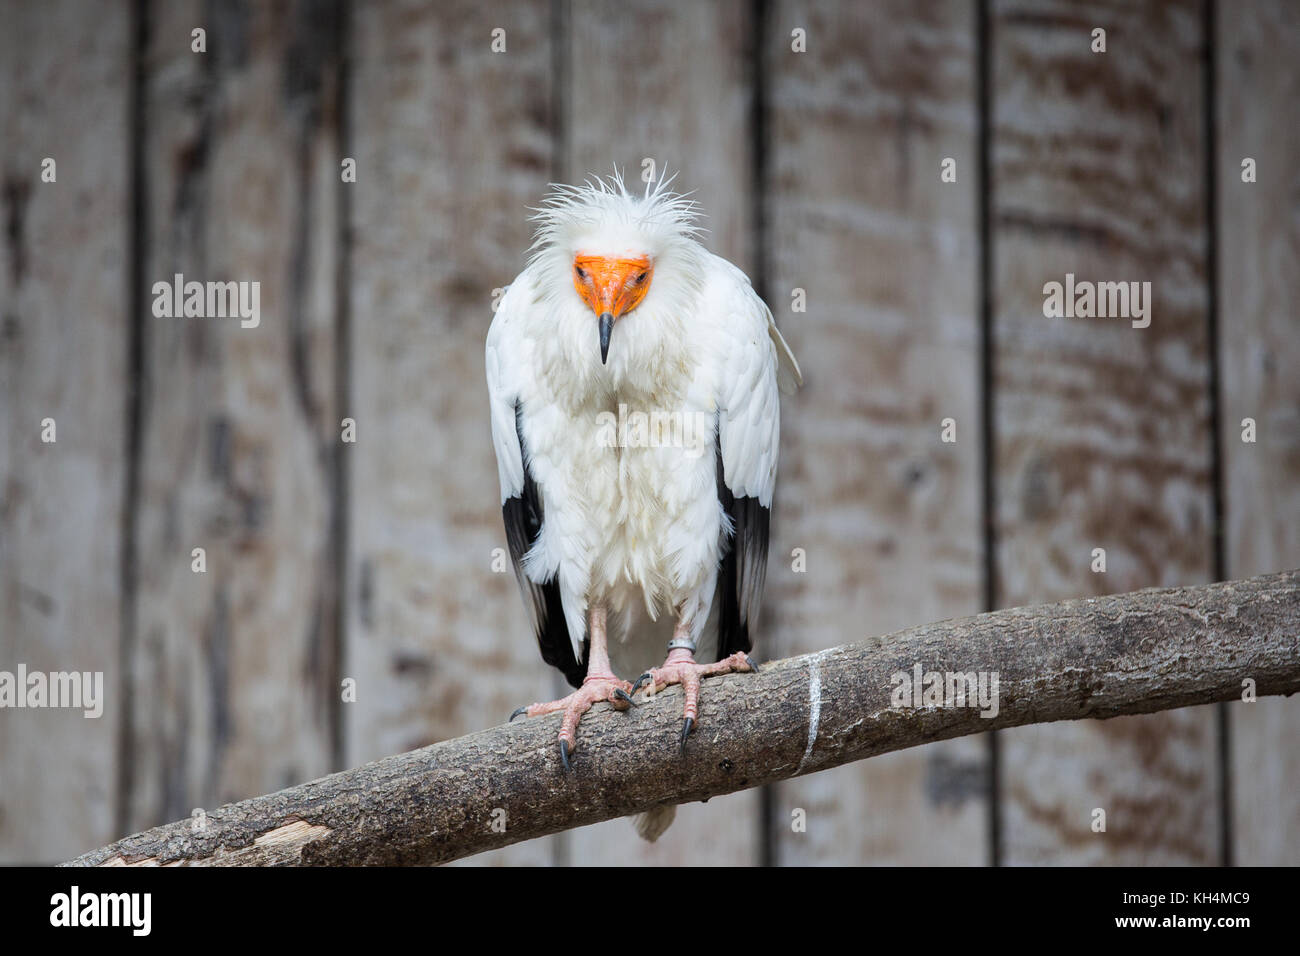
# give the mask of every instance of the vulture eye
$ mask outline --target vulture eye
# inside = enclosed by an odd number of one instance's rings
[[[584,279],[588,276],[586,272],[581,266],[575,266],[575,270],[576,276],[580,279]]]
[[[642,272],[635,278],[638,283],[644,282],[647,277],[647,272]]]

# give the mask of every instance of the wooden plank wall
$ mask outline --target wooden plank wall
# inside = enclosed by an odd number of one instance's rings
[[[538,202],[553,174],[553,29],[550,5],[523,1],[489,6],[467,0],[449,4],[401,3],[360,4],[354,8],[347,155],[357,158],[357,181],[351,190],[350,396],[347,415],[357,421],[357,444],[348,447],[348,595],[344,674],[357,681],[357,702],[344,707],[349,762],[361,762],[502,722],[519,704],[551,698],[552,678],[528,633],[514,575],[492,572],[493,548],[504,548],[495,463],[486,432],[482,353],[495,290],[508,285],[520,269],[531,234],[525,208]],[[496,862],[550,863],[557,852],[552,839],[505,849],[489,857]],[[492,52],[493,29],[504,30],[505,53]]]
[[[1205,229],[1202,19],[1194,1],[1155,4],[1038,2],[994,2],[991,13],[992,352],[995,573],[997,606],[1013,606],[1145,587],[1206,582],[1213,577],[1212,448]],[[1219,848],[1216,796],[1218,753],[1214,708],[1197,708],[1139,718],[1028,727],[1001,734],[1001,858],[1009,863],[1213,863]],[[1151,281],[1152,313],[1147,329],[1116,318],[1044,318],[1043,285],[1069,273],[1081,280]],[[1107,52],[1090,51],[1092,28],[1107,29]],[[1095,548],[1105,548],[1106,573],[1092,571]],[[1096,809],[1106,812],[1106,832],[1092,830]]]
[[[783,438],[763,634],[765,654],[783,657],[889,632],[914,622],[966,615],[982,610],[979,383],[976,48],[974,7],[965,3],[890,3],[883,7],[791,0],[774,4],[767,26],[764,67],[770,83],[767,241],[768,299],[805,371],[806,387],[783,408]],[[772,838],[776,863],[986,863],[987,749],[981,738],[967,738],[883,757],[779,785],[773,803]],[[956,444],[941,442],[942,419],[956,419]],[[956,159],[957,182],[940,182],[943,159]],[[793,312],[794,289],[806,291],[807,312]],[[793,52],[794,30],[806,31],[807,52]],[[793,571],[793,550],[806,553],[806,572]],[[795,829],[798,810],[806,813],[806,830]]]
[[[500,722],[515,707],[561,690],[528,636],[513,574],[493,571],[494,549],[504,547],[479,360],[495,294],[519,272],[531,234],[526,215],[552,180],[670,167],[707,212],[708,245],[751,272],[802,362],[808,385],[787,405],[760,658],[783,656],[997,606],[1238,576],[1300,565],[1300,416],[1295,275],[1299,18],[1287,0],[1246,4],[924,0],[596,4],[595,0],[174,2],[111,0],[86,19],[77,3],[0,1],[0,570],[0,667],[104,670],[108,705],[98,722],[67,712],[0,713],[0,860],[56,860],[139,827]],[[1052,725],[933,745],[685,808],[658,845],[642,844],[621,820],[484,854],[468,864],[1154,863],[1300,863],[1300,708],[1272,700],[1105,722]],[[261,281],[261,323],[152,317],[150,286],[179,272],[200,280]],[[1041,287],[1065,277],[1152,281],[1151,327],[1110,319],[1045,319]],[[58,158],[58,183],[40,182],[42,157]],[[58,443],[39,442],[45,416],[58,420]],[[1107,53],[1091,52],[1092,28],[1107,29]],[[1244,156],[1257,160],[1258,182],[1241,182]],[[207,30],[207,53],[191,52],[193,28]],[[1091,571],[1094,547],[1106,548],[1107,573]],[[1257,442],[1240,440],[1244,417],[1257,420]],[[356,160],[356,182],[340,181],[343,158]]]
[[[92,18],[76,0],[40,5],[5,2],[0,11],[0,216],[5,227],[0,232],[0,668],[6,670],[103,672],[103,715],[89,720],[78,710],[6,710],[0,713],[0,862],[61,859],[113,836],[118,763],[124,500],[128,465],[123,439],[129,393],[129,290],[131,20],[126,2],[104,3]],[[54,443],[42,442],[43,419],[54,419]],[[42,181],[42,161],[54,159],[55,182]]]
[[[1294,111],[1300,96],[1300,8],[1284,0],[1262,0],[1246,5],[1219,5],[1215,38],[1219,306],[1218,337],[1222,400],[1220,423],[1223,471],[1225,575],[1238,578],[1300,563],[1300,472],[1300,337],[1295,308],[1300,298],[1300,227],[1295,210],[1300,190],[1300,131],[1295,122],[1278,120]],[[1265,698],[1254,704],[1234,704],[1229,713],[1232,857],[1240,865],[1300,865],[1300,750],[1300,699]],[[1257,426],[1256,442],[1244,443],[1242,422],[1249,417]],[[1255,160],[1256,182],[1244,183],[1242,161]]]
[[[141,377],[141,487],[134,516],[138,558],[138,602],[131,676],[132,708],[126,754],[131,766],[127,826],[133,830],[326,773],[332,768],[337,588],[331,574],[336,426],[334,259],[337,253],[336,124],[339,54],[327,7],[306,3],[210,6],[196,1],[150,4],[142,80],[146,126],[143,159],[145,283],[187,279],[260,282],[260,325],[245,329],[237,319],[146,319]],[[207,53],[191,52],[191,29],[206,28]],[[206,572],[193,571],[194,548],[205,548]]]

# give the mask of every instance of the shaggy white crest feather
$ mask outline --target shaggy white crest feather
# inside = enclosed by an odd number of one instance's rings
[[[616,169],[609,179],[594,177],[581,185],[551,184],[551,191],[529,219],[537,224],[532,248],[532,262],[554,250],[562,250],[584,245],[602,248],[649,246],[662,249],[680,240],[694,240],[700,237],[698,204],[686,195],[675,193],[670,188],[676,176],[663,176],[646,184],[643,196],[628,193],[620,172]]]

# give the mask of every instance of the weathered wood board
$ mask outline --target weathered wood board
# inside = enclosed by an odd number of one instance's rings
[[[763,57],[770,107],[767,123],[767,267],[770,303],[803,369],[807,385],[785,406],[764,628],[764,655],[775,657],[815,650],[914,624],[981,611],[982,553],[980,474],[976,36],[973,6],[961,2],[866,5],[778,1],[771,8]],[[773,810],[774,858],[780,864],[987,863],[987,747],[978,737],[885,756],[777,786]],[[956,182],[941,182],[942,162],[956,160]],[[954,419],[956,443],[941,440],[945,418]],[[806,312],[793,312],[795,289],[806,293]],[[806,572],[794,571],[794,549],[804,552]],[[806,812],[806,832],[793,829],[796,810]],[[794,52],[795,30],[803,31],[807,52]]]
[[[335,371],[338,159],[335,138],[339,59],[330,6],[306,3],[206,4],[197,2],[149,4],[143,92],[146,115],[143,154],[145,297],[139,493],[135,522],[140,571],[132,677],[133,707],[127,756],[132,766],[128,824],[135,830],[333,770],[333,728],[338,715],[336,595],[332,570],[333,460],[339,439]],[[254,328],[239,317],[160,318],[154,310],[153,282],[171,283],[178,272],[188,281],[258,282],[260,314]],[[194,28],[205,29],[206,53],[192,51]],[[205,572],[194,571],[195,548],[204,548]]]
[[[351,186],[350,395],[344,414],[356,420],[356,443],[349,446],[346,675],[356,680],[357,701],[344,706],[348,761],[351,765],[501,723],[519,705],[553,697],[551,670],[540,660],[507,559],[493,572],[494,549],[505,549],[496,467],[491,446],[482,354],[495,294],[522,269],[530,236],[527,207],[538,203],[553,172],[551,5],[527,1],[495,4],[362,3],[353,11],[347,154],[357,160],[357,182]],[[555,842],[543,839],[514,847],[475,862],[548,863],[555,859]],[[493,52],[493,29],[503,30],[504,52]]]
[[[565,149],[561,179],[575,181],[609,173],[617,164],[631,188],[643,188],[643,176],[678,172],[673,188],[691,192],[701,206],[704,245],[751,273],[755,262],[751,148],[752,90],[748,54],[753,25],[751,5],[737,0],[680,6],[640,0],[613,8],[591,0],[571,4],[562,27],[566,45],[563,97]],[[752,865],[760,862],[761,793],[748,791],[679,807],[671,828],[652,845],[638,837],[629,818],[572,831],[565,837],[567,861],[581,865]],[[770,655],[770,648],[759,646],[760,658]]]
[[[125,1],[99,4],[92,18],[80,2],[0,3],[0,310],[0,671],[100,673],[99,718],[85,718],[83,708],[0,710],[0,863],[57,861],[114,836],[121,692],[120,646],[122,534],[127,462],[124,452],[129,359],[130,6]],[[54,442],[42,442],[44,419],[53,419]],[[53,159],[54,182],[43,181],[43,160]]]
[[[1212,497],[1204,172],[1202,16],[1197,3],[995,2],[992,6],[991,157],[992,196],[994,453],[997,607],[1154,587],[1201,583],[1212,576]],[[1215,863],[1219,846],[1215,712],[1208,706],[1144,717],[1021,728],[1002,735],[1000,780],[1001,858],[1006,863],[1137,864]],[[1080,281],[1151,282],[1150,327],[1135,328],[1128,318],[1047,318],[1044,284],[1065,281],[1069,272]],[[1095,27],[1106,29],[1106,52],[1091,52]],[[1106,573],[1092,572],[1095,548],[1105,548]],[[1097,808],[1106,812],[1105,833],[1091,829]]]
[[[1300,96],[1300,7],[1283,0],[1265,0],[1248,4],[1218,4],[1216,14],[1218,316],[1226,577],[1239,577],[1300,565],[1300,351],[1300,274],[1300,231],[1296,222],[1300,198],[1300,132],[1293,118]],[[1265,698],[1254,704],[1234,704],[1229,712],[1233,862],[1242,865],[1300,865],[1300,699]],[[1255,420],[1255,442],[1243,442],[1243,419]],[[1244,182],[1242,162],[1255,160],[1255,182]]]

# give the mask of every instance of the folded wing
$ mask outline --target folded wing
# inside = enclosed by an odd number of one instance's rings
[[[567,627],[558,582],[554,577],[540,584],[528,578],[523,568],[524,557],[539,538],[544,520],[543,495],[528,467],[528,456],[523,437],[523,420],[528,411],[522,398],[528,373],[526,346],[521,330],[534,301],[531,279],[526,271],[511,285],[501,300],[487,337],[485,360],[490,401],[492,438],[497,460],[508,549],[544,661],[562,671],[571,686],[580,686],[585,675],[585,665],[577,659]]]
[[[779,392],[791,393],[803,382],[798,364],[776,327],[771,314],[742,272],[723,260],[715,259],[720,291],[712,303],[722,317],[718,330],[718,354],[723,358],[717,391],[718,419],[717,493],[720,505],[730,519],[732,533],[724,544],[715,599],[718,609],[718,658],[753,648],[751,630],[756,624],[765,580],[772,499],[775,484],[779,439]]]

